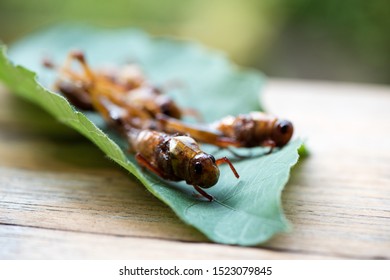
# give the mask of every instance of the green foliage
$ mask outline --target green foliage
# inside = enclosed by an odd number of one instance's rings
[[[49,90],[57,74],[42,68],[41,59],[45,54],[61,64],[70,49],[77,47],[86,51],[87,57],[92,65],[122,64],[127,61],[137,61],[154,83],[159,84],[173,80],[179,81],[185,85],[184,89],[169,91],[183,107],[192,107],[200,111],[209,121],[230,114],[235,114],[258,109],[258,95],[263,82],[263,76],[259,72],[241,70],[230,64],[221,53],[211,52],[196,44],[161,38],[156,39],[136,30],[105,31],[79,27],[60,26],[29,37],[13,46],[9,53],[12,61],[25,67],[17,66],[7,60],[3,46],[0,57],[0,79],[15,93],[41,106],[63,123],[73,127],[92,141],[109,157],[136,176],[149,191],[172,208],[181,219],[197,228],[213,241],[230,244],[253,245],[266,241],[275,233],[286,230],[288,226],[281,207],[281,192],[289,177],[290,168],[297,162],[301,141],[295,140],[281,150],[266,156],[260,156],[233,162],[241,176],[238,181],[227,166],[221,166],[221,176],[218,184],[207,191],[217,199],[213,203],[194,197],[192,187],[183,183],[175,184],[162,180],[138,167],[132,155],[126,154],[126,144],[115,133],[107,129],[99,116],[95,114],[84,115],[73,108],[65,98]],[[229,151],[217,151],[216,156],[229,155]],[[261,148],[251,151],[256,155],[264,152]],[[209,151],[216,151],[215,147],[204,147]],[[40,74],[38,77],[24,66]],[[238,150],[241,154],[249,151]]]
[[[192,38],[209,46],[223,50],[238,64],[259,68],[273,76],[288,77],[344,80],[360,82],[390,82],[390,38],[388,30],[390,25],[390,1],[383,0],[367,1],[362,0],[328,1],[294,0],[248,0],[244,1],[230,0],[189,0],[185,1],[173,0],[158,1],[144,0],[113,0],[109,1],[77,0],[58,1],[40,0],[33,1],[13,0],[0,0],[0,40],[8,43],[36,29],[63,22],[80,22],[109,27],[124,27],[131,26],[141,28],[155,34],[174,34],[181,37]]]

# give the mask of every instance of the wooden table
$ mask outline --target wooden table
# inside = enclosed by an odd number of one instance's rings
[[[276,236],[267,243],[257,247],[242,247],[213,244],[195,229],[182,223],[167,206],[155,198],[130,175],[110,161],[94,146],[80,135],[58,123],[40,109],[8,93],[5,88],[0,88],[0,259],[124,259],[309,259],[340,258],[375,259],[390,258],[390,88],[378,86],[274,79],[269,82],[263,97],[269,111],[293,120],[299,135],[306,137],[311,156],[299,162],[293,170],[291,180],[284,190],[282,199],[286,214],[293,226],[293,232]]]

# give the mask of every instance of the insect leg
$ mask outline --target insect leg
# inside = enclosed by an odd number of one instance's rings
[[[69,54],[64,67],[65,71],[70,69],[70,63],[74,60],[80,63],[84,73],[84,81],[87,85],[88,91],[90,93],[91,101],[96,110],[97,110],[104,116],[108,119],[108,114],[107,110],[102,103],[101,96],[105,96],[111,97],[113,91],[111,85],[107,85],[101,77],[95,75],[88,65],[85,58],[84,54],[80,51],[73,51],[69,53]],[[99,81],[99,83],[95,82]]]
[[[214,200],[214,197],[210,195],[198,186],[197,185],[193,185],[193,186],[197,192],[199,192],[203,197],[207,198],[210,202]]]
[[[72,60],[72,58],[68,55],[66,60],[64,64],[64,66],[60,67],[53,62],[50,58],[46,57],[42,59],[42,65],[46,68],[58,71],[58,72],[62,72],[63,74],[67,76],[73,80],[78,81],[83,81],[83,77],[71,70],[70,64]]]
[[[242,146],[240,142],[231,138],[227,137],[218,137],[215,142],[216,143],[210,143],[222,148],[235,147],[240,147]]]
[[[156,118],[159,124],[163,130],[169,133],[174,133],[176,132],[184,134],[188,134],[192,137],[201,142],[208,143],[220,147],[225,148],[231,146],[240,146],[239,142],[231,138],[225,137],[217,131],[210,129],[206,126],[195,125],[187,124],[181,121],[167,116],[162,114],[157,114]]]
[[[94,72],[87,63],[83,52],[79,51],[72,51],[68,56],[67,60],[65,64],[65,69],[71,69],[70,64],[73,60],[78,61],[84,73],[85,78],[85,82],[94,83],[99,82],[99,87],[102,90],[106,91],[111,92],[114,90],[118,92],[122,92],[122,93],[127,91],[124,87],[119,85],[112,81],[104,75]]]
[[[137,161],[140,166],[145,168],[162,178],[165,178],[164,173],[162,172],[157,168],[151,164],[139,153],[138,152],[135,156],[135,157]]]
[[[92,70],[91,70],[86,62],[85,57],[83,52],[79,51],[71,51],[68,56],[67,60],[65,64],[65,69],[70,69],[70,63],[74,60],[79,62],[84,72],[84,74],[89,81],[92,82],[95,78],[95,76]]]
[[[271,140],[265,140],[261,145],[266,147],[270,147],[270,149],[266,154],[266,155],[271,154],[273,150],[276,146],[276,145],[275,141]]]
[[[239,174],[238,173],[231,162],[230,161],[227,157],[223,157],[221,158],[216,160],[216,164],[219,165],[223,163],[227,163],[230,167],[236,178],[239,178]]]

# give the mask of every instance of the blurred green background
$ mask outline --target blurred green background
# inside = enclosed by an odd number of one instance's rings
[[[73,21],[92,24],[104,27],[139,27],[150,33],[158,35],[171,35],[198,41],[205,45],[225,51],[230,58],[241,66],[257,68],[271,76],[280,77],[336,80],[390,84],[390,1],[386,0],[365,1],[361,0],[346,0],[342,1],[332,0],[322,1],[300,0],[208,0],[189,0],[185,1],[175,0],[156,1],[146,0],[70,0],[64,1],[42,0],[29,1],[23,0],[0,0],[0,40],[9,44],[21,37],[40,28],[59,23]]]

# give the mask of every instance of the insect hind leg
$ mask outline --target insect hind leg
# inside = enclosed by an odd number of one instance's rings
[[[77,61],[80,65],[83,71],[86,78],[90,81],[94,80],[95,76],[86,61],[85,56],[83,52],[78,50],[74,50],[69,53],[65,64],[65,69],[70,69],[72,61]]]
[[[140,166],[145,168],[147,169],[158,176],[162,178],[165,178],[164,174],[162,171],[151,164],[139,153],[138,152],[135,156],[135,157],[137,161]]]

